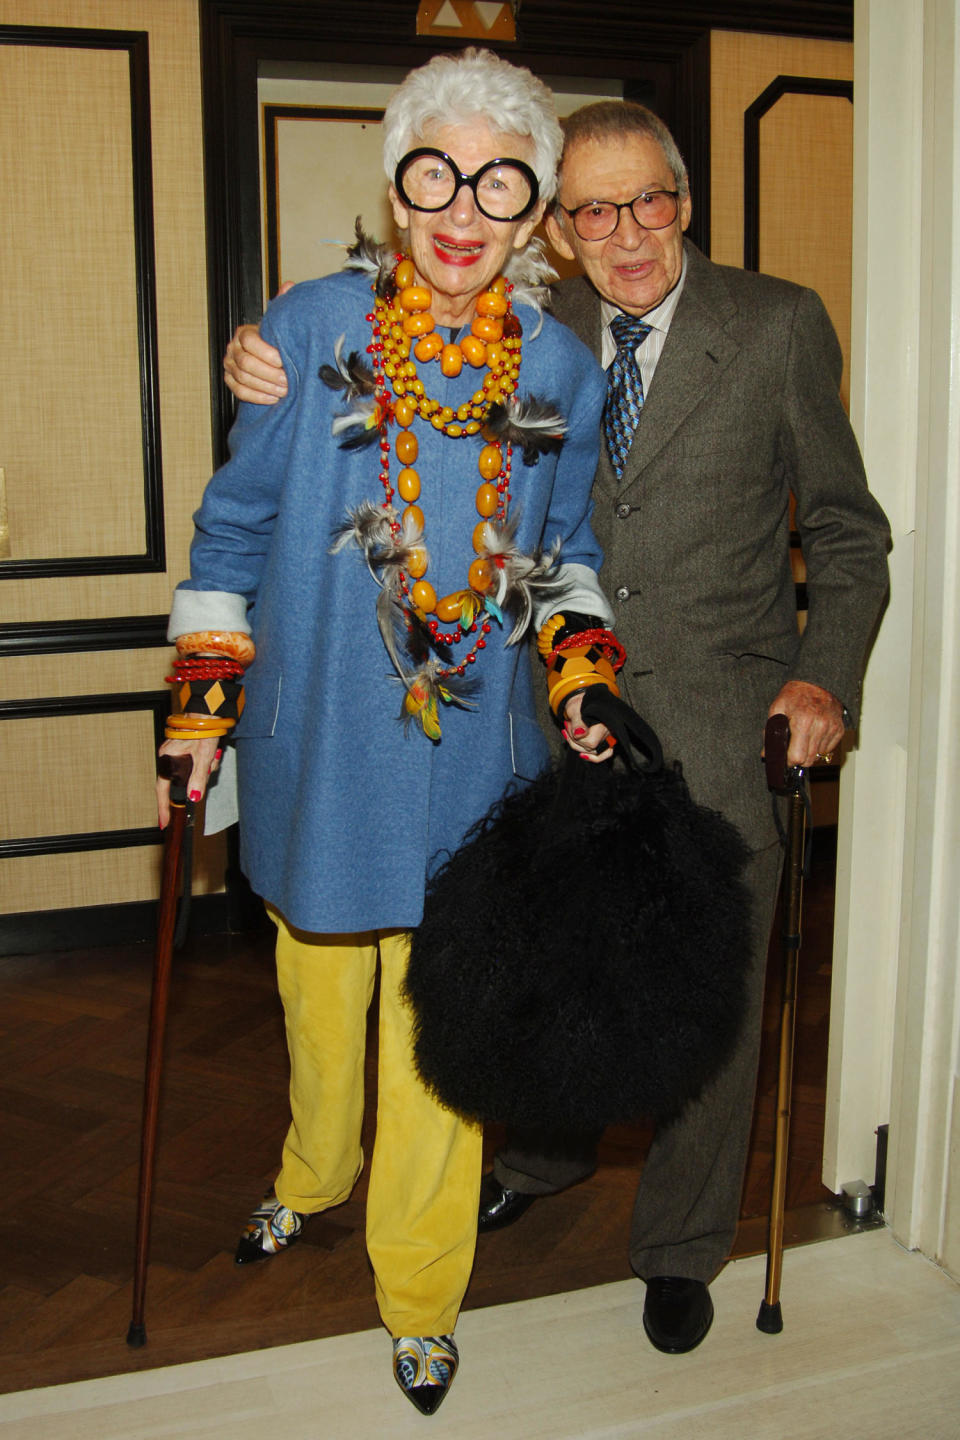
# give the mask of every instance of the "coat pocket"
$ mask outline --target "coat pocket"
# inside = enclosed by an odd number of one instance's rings
[[[541,726],[537,720],[516,711],[509,711],[512,768],[515,775],[526,780],[534,780],[544,768],[549,758],[549,748]]]
[[[244,710],[234,732],[236,739],[271,737],[275,732],[279,712],[282,683],[282,673],[269,667],[262,670],[254,663],[244,680],[245,698]]]

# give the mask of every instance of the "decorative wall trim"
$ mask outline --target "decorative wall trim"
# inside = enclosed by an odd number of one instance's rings
[[[169,694],[165,691],[55,697],[33,700],[0,701],[0,721],[21,719],[53,719],[76,715],[147,711],[152,712],[155,748],[163,742],[165,721],[169,710]],[[0,840],[0,859],[121,848],[162,843],[162,833],[157,826],[28,837]]]
[[[20,624],[0,624],[0,659],[18,656],[127,649],[132,650],[164,647],[170,645],[166,638],[167,615],[122,617],[61,622],[32,622]]]
[[[157,344],[148,38],[147,32],[29,26],[0,25],[0,44],[127,51],[129,65],[134,243],[139,341],[141,420],[144,490],[144,551],[139,554],[0,560],[0,580],[164,571],[165,557]]]
[[[744,269],[759,271],[760,193],[760,120],[787,94],[809,94],[822,96],[843,97],[853,103],[853,82],[830,78],[780,75],[754,100],[744,113]]]
[[[265,219],[268,289],[271,296],[276,294],[280,284],[280,258],[278,143],[278,121],[286,119],[300,119],[313,121],[342,120],[379,124],[383,117],[383,108],[375,108],[316,106],[272,103],[263,105],[263,134],[266,214]]]

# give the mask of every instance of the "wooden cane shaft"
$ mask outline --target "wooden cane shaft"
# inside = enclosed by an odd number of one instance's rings
[[[144,1089],[133,1302],[131,1328],[142,1327],[150,1240],[151,1206],[155,1161],[164,1038],[172,961],[173,940],[181,867],[182,842],[186,823],[186,812],[183,806],[173,805],[165,848],[158,916]]]
[[[782,1271],[784,1219],[795,1040],[797,987],[802,899],[802,873],[805,821],[805,809],[798,793],[790,798],[788,822],[788,864],[783,893],[783,967],[776,1119],[766,1275],[765,1302],[771,1306],[778,1304]]]

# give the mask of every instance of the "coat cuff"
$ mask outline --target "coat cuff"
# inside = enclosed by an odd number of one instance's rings
[[[243,595],[230,592],[195,590],[179,587],[174,594],[166,638],[172,642],[179,636],[207,630],[231,631],[249,635],[253,632],[247,616],[247,601]]]
[[[595,571],[588,566],[578,563],[560,564],[553,577],[555,584],[550,587],[549,594],[537,596],[533,608],[533,628],[536,633],[549,617],[565,609],[592,616],[609,626],[613,624],[613,612],[602,591]]]

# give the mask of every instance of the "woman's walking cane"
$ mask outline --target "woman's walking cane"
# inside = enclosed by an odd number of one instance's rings
[[[170,800],[171,816],[167,829],[157,925],[142,1118],[133,1303],[132,1316],[127,1335],[127,1344],[137,1349],[145,1344],[144,1304],[149,1251],[152,1199],[164,1041],[178,896],[180,892],[184,834],[194,823],[193,804],[188,800],[186,788],[192,768],[190,756],[159,756],[157,774],[171,781]]]
[[[126,1339],[131,1348],[145,1345],[144,1303],[149,1253],[151,1214],[167,1004],[169,993],[177,905],[183,862],[185,836],[191,838],[195,809],[186,792],[193,764],[189,756],[159,756],[156,774],[171,781],[170,797],[171,817],[167,829],[158,916],[143,1102],[132,1317]],[[165,728],[166,739],[222,738],[235,724],[243,708],[243,688],[230,676],[207,673],[215,667],[179,660],[170,679],[175,683],[171,714]]]
[[[756,1327],[767,1334],[781,1333],[783,1325],[779,1295],[782,1269],[784,1218],[795,1035],[796,1002],[804,864],[804,845],[807,802],[804,769],[786,764],[790,738],[789,720],[785,715],[773,715],[766,725],[764,752],[768,786],[773,794],[787,798],[785,877],[782,892],[782,985],[777,1103],[773,1173],[768,1238],[765,1295],[757,1315]]]

